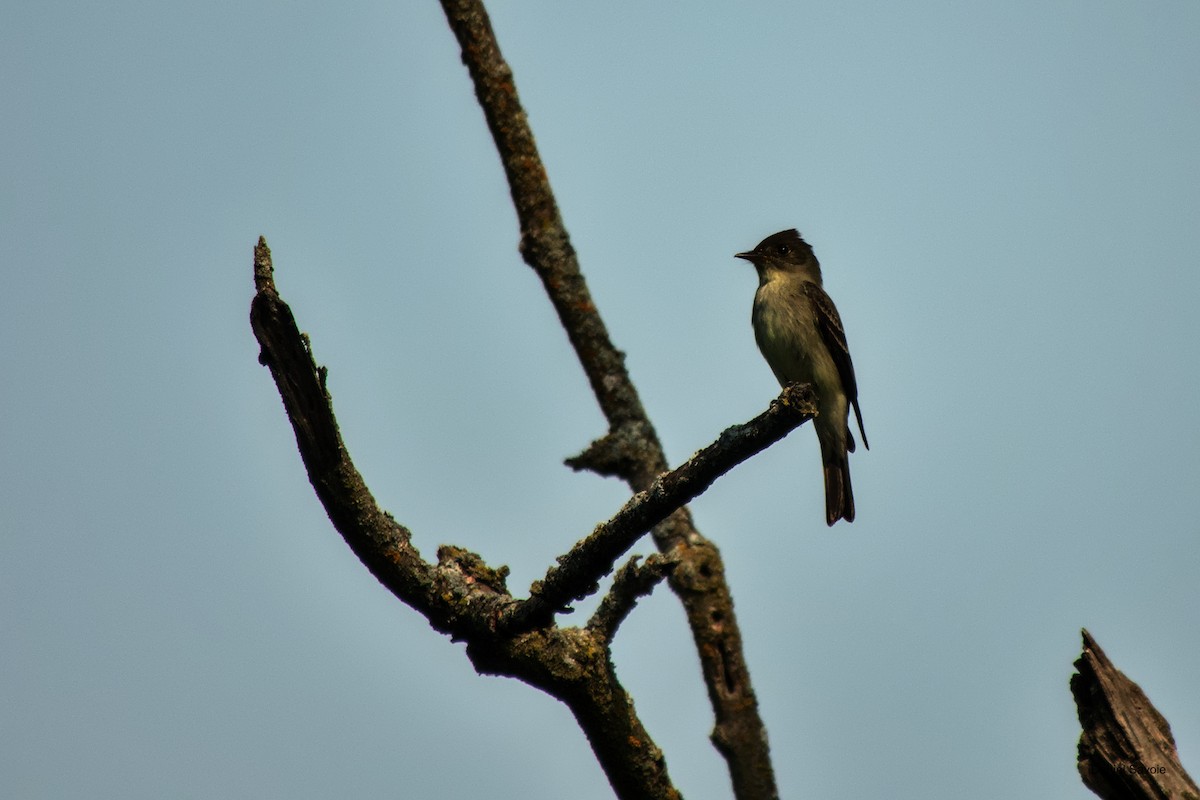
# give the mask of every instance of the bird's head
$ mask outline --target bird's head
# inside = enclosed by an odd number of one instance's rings
[[[760,275],[776,271],[783,273],[794,273],[808,276],[817,283],[821,282],[820,267],[812,248],[801,236],[796,229],[789,229],[774,234],[764,239],[752,250],[735,254],[735,257],[749,261],[754,264]]]

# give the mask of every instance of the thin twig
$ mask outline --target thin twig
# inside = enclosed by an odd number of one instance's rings
[[[645,490],[632,496],[621,510],[563,556],[534,587],[530,599],[504,609],[499,628],[506,630],[520,630],[550,623],[553,615],[570,602],[592,594],[599,580],[610,572],[616,561],[645,533],[679,508],[709,488],[715,480],[738,464],[758,453],[813,417],[816,409],[812,389],[808,385],[792,384],[785,388],[768,409],[749,422],[731,427],[722,433],[716,441],[699,451],[677,468],[661,475]]]
[[[636,605],[639,599],[651,593],[655,588],[679,562],[665,555],[656,553],[646,558],[644,564],[638,565],[640,556],[633,556],[615,574],[613,583],[587,624],[587,628],[597,633],[603,641],[611,642],[621,624]]]

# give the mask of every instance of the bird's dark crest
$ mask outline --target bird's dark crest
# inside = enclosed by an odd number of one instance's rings
[[[768,261],[785,260],[800,264],[810,261],[816,263],[815,255],[811,246],[803,239],[798,230],[793,228],[779,232],[765,238],[752,250],[735,254],[735,257],[744,259],[760,265]]]
[[[776,233],[766,238],[755,247],[755,252],[779,256],[785,255],[790,251],[798,249],[811,253],[813,249],[803,238],[797,229],[793,228]],[[782,251],[781,248],[788,248]]]

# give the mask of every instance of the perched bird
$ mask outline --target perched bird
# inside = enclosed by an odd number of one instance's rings
[[[813,422],[820,446],[824,470],[827,524],[831,526],[840,518],[852,523],[855,513],[847,455],[856,448],[848,423],[849,406],[853,407],[864,446],[869,448],[858,403],[856,379],[841,319],[831,299],[823,290],[820,266],[812,248],[794,228],[770,235],[750,251],[734,254],[756,266],[759,282],[753,305],[751,320],[758,347],[782,387],[792,382],[811,384],[816,395],[818,413]]]

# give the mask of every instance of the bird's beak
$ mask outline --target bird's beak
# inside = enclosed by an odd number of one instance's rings
[[[757,257],[753,251],[747,251],[734,254],[736,258],[744,259],[751,262],[755,262]]]

